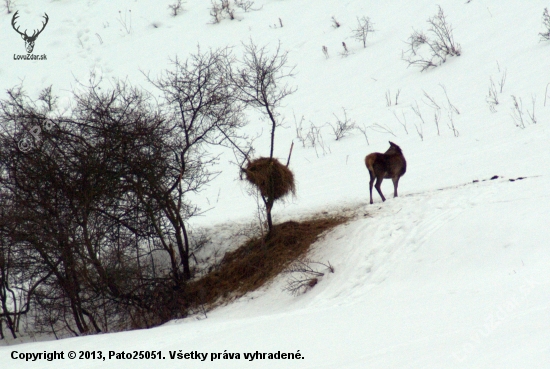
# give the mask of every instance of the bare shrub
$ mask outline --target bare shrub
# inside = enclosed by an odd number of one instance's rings
[[[325,144],[321,129],[323,128],[318,126],[311,122],[310,121],[310,126],[305,138],[305,141],[309,147],[314,148],[317,157],[319,157],[319,151],[322,155],[326,155],[329,151],[330,153],[330,148]]]
[[[392,105],[392,99],[390,90],[387,90],[385,95],[386,101],[386,106],[388,106],[388,107]],[[394,105],[398,105],[398,100],[401,90],[399,88],[395,94]]]
[[[263,6],[259,8],[253,8],[254,4],[254,1],[248,0],[235,0],[234,2],[235,6],[236,6],[242,9],[246,12],[250,11],[251,10],[255,11],[259,10],[264,7]]]
[[[73,93],[70,108],[56,116],[56,98],[48,87],[34,101],[19,86],[8,90],[8,98],[0,100],[0,211],[0,306],[0,320],[17,334],[18,319],[30,309],[35,331],[66,336],[153,326],[187,314],[191,297],[186,287],[193,276],[192,255],[206,241],[189,233],[187,221],[201,210],[191,201],[190,194],[197,194],[216,174],[212,168],[218,158],[209,151],[210,146],[240,142],[236,131],[245,124],[239,93],[228,77],[233,59],[226,48],[192,55],[185,61],[174,60],[172,68],[155,79],[147,78],[162,93],[154,95],[120,80],[110,88],[104,88],[101,82],[91,77],[88,85],[81,84]],[[22,150],[20,139],[33,134],[31,150]],[[14,285],[18,307],[12,305]]]
[[[230,4],[230,0],[220,0],[222,5],[222,8],[225,13],[230,20],[234,20],[235,18],[234,11],[235,13],[235,11],[231,3]]]
[[[15,6],[15,1],[13,0],[3,0],[3,6],[4,8],[7,12],[7,14],[11,14],[12,13]]]
[[[490,78],[490,84],[488,94],[486,97],[486,100],[489,106],[490,111],[494,113],[496,112],[496,107],[499,103],[498,94],[497,89],[494,83],[492,78]]]
[[[337,21],[334,16],[331,17],[332,23],[333,28],[339,28],[341,26],[340,22]]]
[[[119,13],[119,17],[117,20],[127,34],[130,34],[132,31],[132,14],[130,9],[126,12],[124,12],[124,16],[122,15],[122,11],[119,10],[118,13]]]
[[[172,4],[167,7],[172,10],[172,14],[175,17],[183,11],[183,9],[182,0],[177,0]]]
[[[300,120],[300,121],[297,120],[295,114],[293,114],[294,121],[296,133],[296,138],[302,143],[302,147],[305,147],[305,141],[303,123],[305,121],[305,117],[303,115]]]
[[[291,275],[287,282],[286,286],[283,290],[293,295],[299,295],[314,287],[318,282],[319,278],[325,275],[326,272],[334,273],[334,269],[330,263],[331,262],[324,263],[312,261],[311,259],[303,258],[304,259],[299,259],[293,262],[284,272]],[[324,272],[322,272],[318,269],[323,267]]]
[[[516,96],[512,95],[513,104],[511,114],[513,120],[515,125],[520,128],[525,128],[524,116],[522,99],[520,98],[516,98]]]
[[[364,48],[366,48],[366,41],[369,33],[375,32],[374,27],[373,29],[373,24],[369,17],[362,16],[361,18],[357,17],[358,24],[356,28],[352,30],[352,34],[355,39],[363,43]]]
[[[224,19],[228,19],[233,20],[235,19],[235,10],[232,3],[228,0],[211,0],[210,14],[212,18],[212,23],[216,24],[220,22]]]
[[[543,26],[545,29],[543,32],[539,33],[540,38],[541,36],[541,41],[550,41],[550,15],[548,9],[549,8],[545,8],[543,12],[542,20]]]
[[[322,46],[322,50],[324,55],[325,55],[326,59],[330,58],[329,57],[328,48],[326,46]]]
[[[122,82],[118,82],[112,90],[103,91],[95,84],[73,93],[73,107],[48,128],[46,117],[56,102],[49,89],[40,94],[39,100],[33,101],[20,89],[10,89],[9,98],[0,102],[0,124],[20,130],[35,126],[34,133],[40,132],[40,138],[35,140],[35,148],[29,153],[22,152],[13,138],[17,132],[3,131],[0,137],[1,172],[10,175],[0,181],[1,195],[0,236],[19,255],[27,270],[22,275],[26,280],[19,292],[32,302],[34,330],[64,335],[77,335],[135,327],[133,316],[143,316],[144,327],[159,323],[158,315],[150,314],[153,308],[151,292],[157,285],[178,286],[165,268],[154,261],[151,250],[144,243],[154,248],[159,245],[152,226],[139,203],[139,196],[131,181],[140,179],[143,191],[147,188],[147,179],[156,177],[165,184],[174,173],[167,171],[163,180],[158,174],[171,167],[170,129],[151,96]],[[156,205],[148,201],[150,213],[158,216],[162,227],[165,219]],[[181,266],[176,262],[177,275],[181,275]]]
[[[333,114],[336,119],[336,121],[334,124],[328,123],[332,129],[336,141],[341,139],[354,130],[356,126],[355,121],[348,117],[346,109],[342,106],[343,117],[339,117],[334,112]]]
[[[536,97],[534,94],[531,99],[532,107],[530,111],[527,107],[525,114],[523,104],[521,97],[517,97],[512,95],[513,106],[512,107],[511,115],[516,126],[523,129],[526,127],[526,123],[535,124],[537,123],[536,112]],[[527,117],[524,117],[526,113]]]
[[[350,53],[350,51],[349,51],[345,42],[342,42],[342,45],[344,50],[338,54],[342,57],[347,57]]]
[[[455,42],[452,31],[451,25],[447,22],[446,17],[441,7],[438,5],[438,13],[427,20],[430,26],[428,30],[432,38],[421,32],[414,30],[406,43],[409,45],[409,49],[402,52],[402,59],[410,65],[421,67],[421,71],[438,66],[445,62],[448,56],[461,56],[461,46]]]
[[[498,89],[491,76],[490,79],[490,84],[488,94],[486,97],[486,100],[489,106],[490,112],[496,112],[496,106],[499,105],[499,101],[498,94],[503,92],[503,89],[506,81],[507,75],[507,71],[505,68],[502,73],[498,82]],[[499,73],[500,71],[500,67],[497,62]]]
[[[212,23],[216,24],[222,21],[223,19],[223,13],[222,9],[221,4],[220,4],[214,0],[211,0],[210,14],[212,18]]]

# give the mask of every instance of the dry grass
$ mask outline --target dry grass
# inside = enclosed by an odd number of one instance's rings
[[[275,200],[281,198],[290,193],[295,193],[295,185],[293,173],[289,169],[274,158],[271,159],[262,157],[248,163],[247,167],[243,169],[246,175],[246,179],[260,190],[262,196],[267,197],[271,194],[273,194]]]
[[[272,232],[267,239],[256,238],[250,240],[234,251],[228,252],[218,266],[213,271],[188,285],[187,294],[187,301],[191,310],[195,310],[202,306],[210,307],[241,296],[260,287],[283,271],[294,261],[305,254],[311,246],[323,232],[345,222],[347,219],[343,217],[330,217],[299,222],[291,221],[275,225]]]

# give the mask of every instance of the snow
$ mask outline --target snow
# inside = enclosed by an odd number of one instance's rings
[[[11,54],[24,54],[24,43],[11,28],[11,15],[0,14],[0,47],[4,60],[0,65],[0,87],[4,90],[22,81],[32,96],[53,83],[53,90],[65,99],[78,80],[86,83],[91,70],[105,79],[124,78],[150,89],[142,73],[156,75],[169,66],[169,58],[183,58],[201,48],[232,46],[237,56],[249,40],[274,48],[279,41],[296,68],[297,92],[288,98],[281,110],[286,124],[277,131],[276,156],[286,158],[292,139],[295,143],[291,164],[299,185],[297,197],[274,207],[275,221],[303,218],[320,211],[343,212],[353,215],[351,221],[327,234],[314,245],[311,259],[329,262],[336,268],[307,293],[294,297],[283,291],[286,276],[281,276],[266,287],[211,312],[152,329],[20,344],[16,341],[0,347],[0,364],[7,368],[149,368],[158,364],[165,368],[548,368],[550,364],[550,230],[548,226],[550,210],[550,102],[548,66],[550,43],[539,42],[542,12],[549,4],[542,0],[403,1],[256,0],[258,12],[237,11],[237,20],[210,24],[208,1],[188,0],[181,15],[171,17],[168,7],[173,1],[90,0],[86,1],[17,1],[22,27],[33,28],[46,11],[51,21],[37,40],[34,54],[47,54],[48,61],[14,61]],[[221,175],[195,201],[209,212],[194,220],[193,227],[208,229],[216,240],[230,237],[236,228],[254,221],[255,206],[227,152],[220,162]],[[427,19],[435,14],[440,4],[453,28],[455,39],[462,46],[462,55],[424,73],[400,59],[412,30],[428,30]],[[374,194],[375,204],[368,205],[368,174],[363,161],[365,154],[386,151],[389,139],[401,146],[408,162],[407,174],[400,181],[399,198],[391,198],[391,180],[381,185],[389,200],[384,203]],[[33,353],[57,351],[100,351],[161,350],[165,360],[66,360],[28,362],[11,359],[12,352]],[[326,122],[335,123],[334,114],[342,116],[342,106],[359,126],[366,126],[370,146],[359,131],[336,142]],[[304,146],[297,140],[294,118],[321,127],[326,150]],[[350,36],[358,16],[370,16],[377,31],[369,37],[366,50]],[[209,353],[240,353],[242,359],[171,360],[168,352],[173,351]],[[512,95],[522,99],[526,123],[535,97],[537,123],[517,128],[512,117]],[[296,360],[244,360],[244,353],[298,352],[305,358]],[[507,76],[494,114],[486,101],[491,77],[496,84]],[[267,142],[266,125],[252,114],[248,132],[264,132],[259,142]],[[439,136],[434,121],[435,108],[429,106],[424,91],[442,107]],[[385,94],[389,91],[393,100],[400,89],[398,105],[386,106]],[[426,123],[422,124],[411,108],[416,102]],[[367,128],[375,123],[387,127],[393,134]],[[352,54],[340,58],[344,40]],[[456,138],[449,126],[451,115],[459,134]],[[331,26],[332,15],[343,25],[336,29]],[[326,59],[320,48],[327,46],[330,58]],[[424,129],[422,141],[414,125]],[[406,122],[407,133],[396,117]],[[449,102],[461,113],[453,112]]]

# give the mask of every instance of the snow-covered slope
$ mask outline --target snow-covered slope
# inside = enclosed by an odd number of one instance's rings
[[[0,14],[2,62],[0,66],[0,86],[3,90],[22,81],[31,94],[51,84],[59,96],[67,96],[77,80],[86,81],[91,71],[106,78],[126,78],[149,89],[142,72],[157,74],[169,66],[169,58],[184,57],[200,48],[232,46],[237,56],[247,40],[273,47],[280,41],[296,68],[296,92],[284,102],[285,125],[277,133],[276,155],[285,159],[292,140],[296,141],[291,163],[298,182],[297,198],[275,207],[275,221],[297,219],[327,209],[355,214],[352,221],[332,231],[315,245],[311,258],[332,263],[336,273],[325,275],[311,291],[296,297],[283,292],[284,275],[262,290],[209,313],[207,319],[190,318],[150,330],[137,331],[0,347],[0,364],[12,368],[80,368],[91,367],[148,368],[155,366],[166,368],[550,368],[550,194],[550,87],[550,43],[539,42],[542,12],[550,3],[542,0],[403,1],[256,0],[257,12],[237,12],[237,20],[210,24],[209,1],[188,0],[181,15],[170,17],[168,5],[175,1],[17,1],[22,26],[31,29],[46,11],[51,20],[36,42],[34,54],[47,54],[47,61],[15,61],[11,55],[24,53],[24,43],[11,27],[11,15]],[[194,221],[194,225],[225,233],[229,223],[243,224],[253,221],[256,206],[226,154],[220,162],[221,175],[196,201],[205,208],[214,208]],[[437,13],[437,5],[442,6],[463,54],[425,73],[400,59],[411,31],[428,29],[426,20]],[[389,139],[402,146],[409,168],[400,182],[400,197],[382,203],[376,193],[374,205],[368,205],[368,175],[362,159],[370,152],[387,150]],[[160,351],[165,360],[68,360],[68,351]],[[336,142],[327,123],[342,115],[342,106],[359,127],[365,127],[369,142],[359,130]],[[313,124],[321,129],[324,146],[305,147],[296,139],[295,115],[306,131]],[[350,35],[360,16],[369,16],[377,31],[369,37],[366,49]],[[64,350],[65,360],[29,362],[11,359],[12,353],[52,352]],[[304,359],[244,359],[244,353],[298,352]],[[170,359],[170,351],[209,353],[207,361]],[[512,95],[521,100],[526,129],[515,127]],[[497,86],[499,103],[491,113],[487,100],[491,77]],[[250,132],[266,131],[266,125],[251,114]],[[342,42],[346,42],[351,55],[341,58]],[[240,359],[223,359],[223,352],[240,354]],[[387,196],[391,194],[391,180],[382,185]],[[411,110],[418,105],[425,123]],[[332,28],[332,15],[342,24]],[[211,353],[220,353],[220,358],[211,362]],[[322,45],[327,47],[330,58],[323,56]],[[387,107],[386,94],[390,93],[392,105]],[[529,123],[533,109],[537,123]],[[434,116],[439,115],[439,135]],[[430,103],[428,95],[441,109]]]

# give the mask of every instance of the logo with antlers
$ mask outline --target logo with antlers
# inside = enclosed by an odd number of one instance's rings
[[[34,30],[33,34],[31,36],[27,35],[27,29],[24,33],[19,31],[19,25],[16,29],[16,23],[15,25],[16,20],[19,16],[18,15],[18,11],[16,11],[13,16],[12,21],[12,26],[17,33],[19,33],[25,42],[25,46],[28,54],[33,52],[35,42],[39,34],[43,31],[47,24],[49,19],[48,14],[44,13],[45,22],[43,22],[42,29],[38,30]]]

